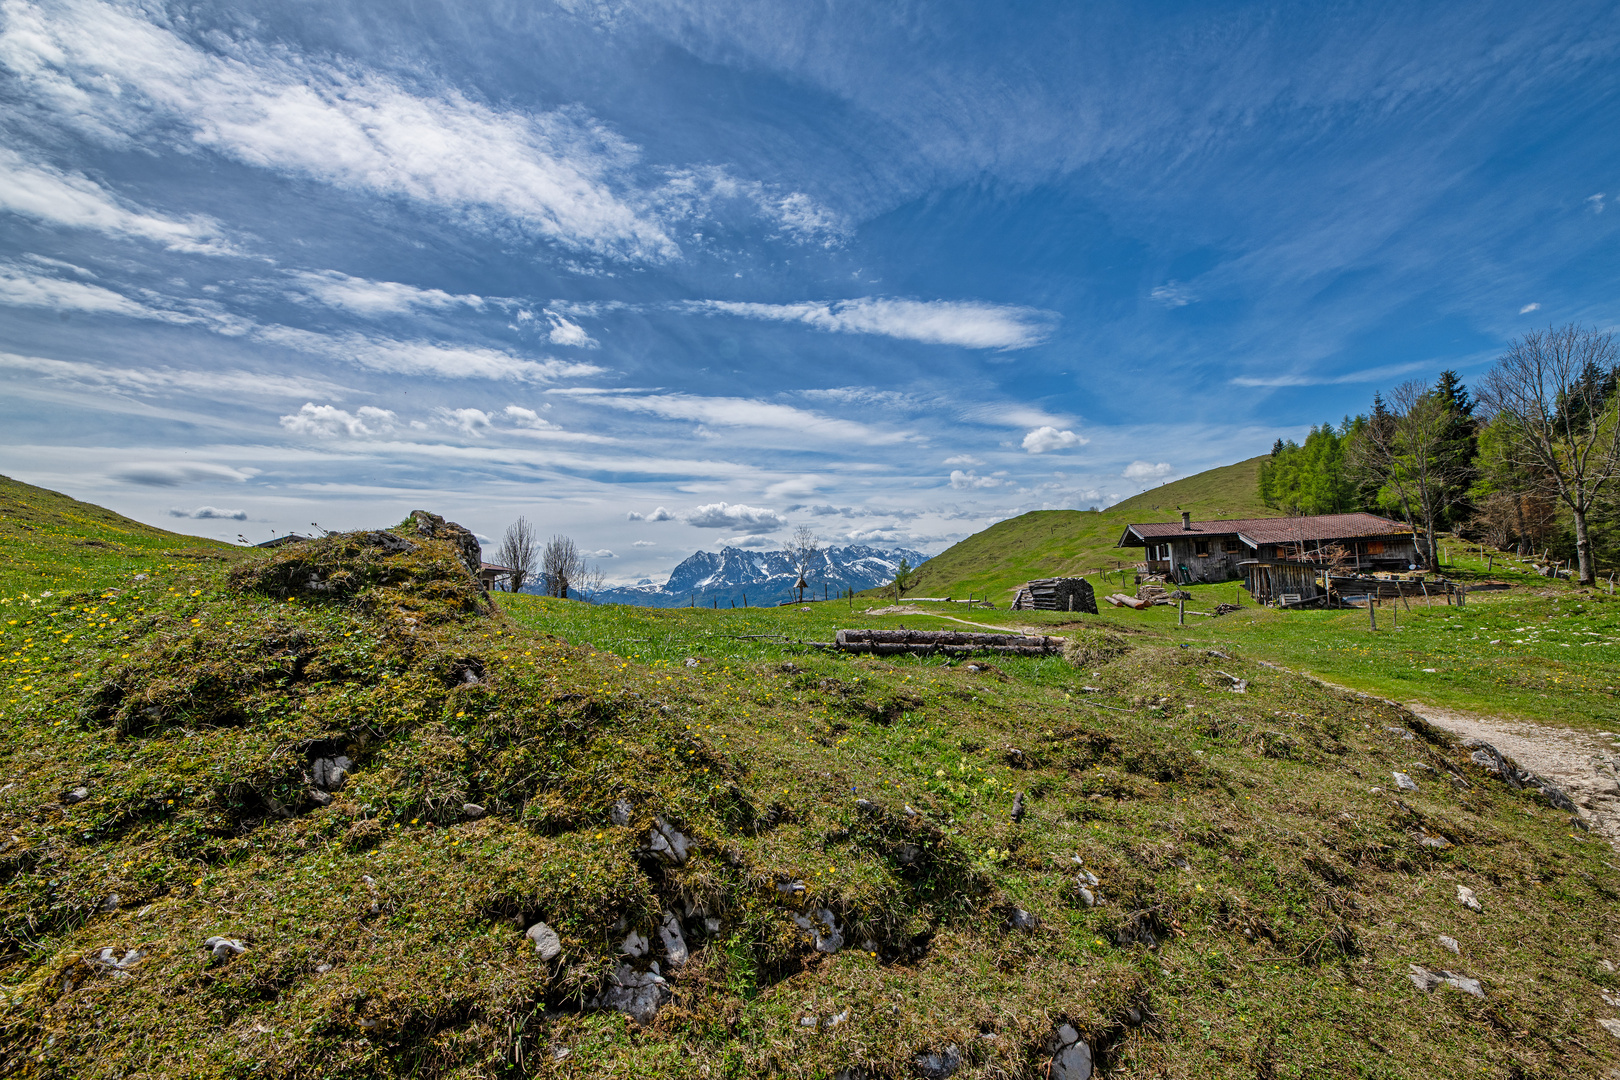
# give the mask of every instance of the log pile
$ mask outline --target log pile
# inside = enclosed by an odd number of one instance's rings
[[[1113,606],[1118,607],[1123,606],[1138,610],[1153,606],[1151,601],[1134,597],[1121,593],[1115,593],[1108,596],[1104,599]]]
[[[1071,611],[1097,614],[1096,600],[1091,585],[1082,578],[1053,578],[1031,580],[1017,590],[1012,608],[1016,610]]]
[[[1169,592],[1158,581],[1148,581],[1140,585],[1136,593],[1136,598],[1155,605],[1169,605],[1172,601]]]
[[[884,655],[904,654],[962,656],[984,653],[1033,656],[1050,655],[1061,651],[1063,639],[1058,637],[945,631],[853,629],[838,631],[833,646],[837,651],[859,654]]]

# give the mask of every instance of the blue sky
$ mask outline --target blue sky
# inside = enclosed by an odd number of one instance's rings
[[[1612,327],[1620,262],[1620,13],[1612,4],[1320,5],[661,2],[309,2],[226,5],[0,1],[0,471],[167,526],[219,537],[382,524],[426,506],[494,537],[518,514],[577,539],[616,581],[659,576],[696,547],[773,545],[800,523],[832,542],[898,543],[933,551],[1016,511],[1109,504],[1152,484],[1265,451],[1273,440],[1365,408],[1376,390],[1451,367],[1473,377],[1523,329],[1574,320]]]

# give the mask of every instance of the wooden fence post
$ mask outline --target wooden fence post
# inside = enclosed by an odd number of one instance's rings
[[[1376,632],[1376,618],[1374,608],[1376,598],[1372,593],[1365,596],[1369,613],[1370,629]]]

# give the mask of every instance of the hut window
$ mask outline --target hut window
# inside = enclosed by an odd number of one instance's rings
[[[1223,541],[1222,546],[1223,552],[1236,552],[1241,550],[1241,542],[1234,538]]]
[[[1199,540],[1195,542],[1195,555],[1200,556],[1207,556],[1209,553],[1209,541],[1205,540]]]

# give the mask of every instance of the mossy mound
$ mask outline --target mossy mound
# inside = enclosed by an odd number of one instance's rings
[[[1608,851],[1543,802],[1486,776],[1458,746],[1395,706],[1347,697],[1221,652],[1147,635],[1085,635],[1083,674],[1060,658],[999,658],[996,665],[839,657],[776,636],[761,660],[759,623],[797,634],[835,611],[611,613],[556,599],[479,595],[460,542],[403,527],[253,553],[237,566],[116,577],[100,592],[7,601],[4,641],[14,674],[0,705],[0,1073],[60,1077],[910,1076],[948,1060],[961,1078],[1046,1076],[1066,1024],[1086,1040],[1103,1076],[1375,1074],[1388,1077],[1594,1075],[1616,1063],[1600,1026],[1620,924]],[[1412,963],[1480,978],[1486,997],[1414,986]],[[618,641],[571,645],[586,616],[619,626]],[[655,636],[674,663],[642,663],[634,654]],[[1480,895],[1483,916],[1456,903],[1458,884]],[[1460,940],[1463,956],[1438,952],[1437,934]]]

